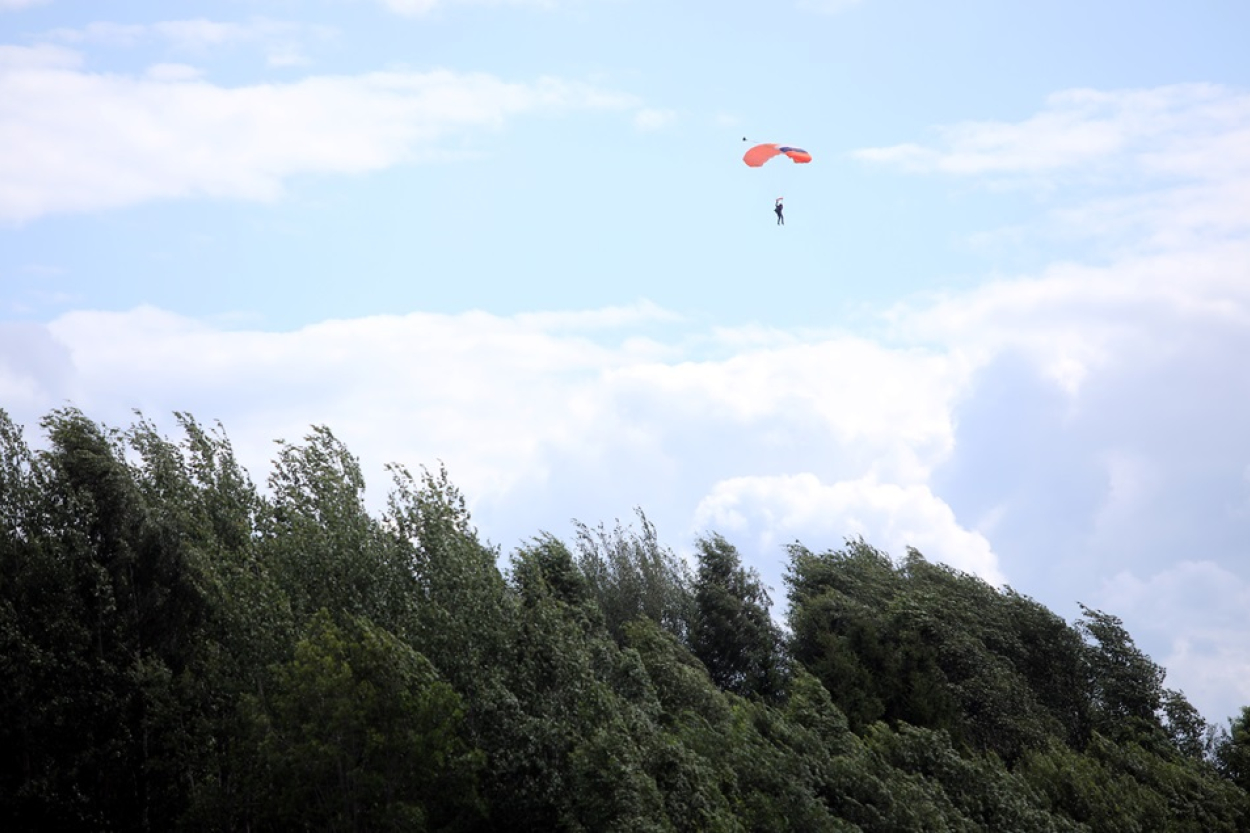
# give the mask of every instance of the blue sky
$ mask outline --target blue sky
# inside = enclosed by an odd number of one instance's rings
[[[325,423],[360,456],[380,509],[387,462],[446,466],[469,498],[481,532],[506,552],[540,530],[570,537],[572,519],[609,523],[641,507],[679,553],[708,529],[724,533],[783,598],[784,543],[833,548],[855,535],[901,556],[907,547],[1033,596],[1071,619],[1079,602],[1114,613],[1209,719],[1222,720],[1250,701],[1250,188],[1250,6],[1240,2],[814,0],[698,3],[646,0],[238,0],[169,3],[0,0],[0,403],[38,443],[37,418],[68,401],[106,423],[128,425],[136,408],[172,430],[174,409],[222,422],[256,481],[264,482],[276,437],[292,440]],[[804,146],[814,163],[745,167],[743,138]],[[773,198],[785,195],[787,226],[774,225]]]

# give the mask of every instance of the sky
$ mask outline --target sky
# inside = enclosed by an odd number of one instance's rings
[[[832,550],[858,537],[900,558],[908,549],[1033,597],[1073,622],[1082,604],[1113,614],[1209,720],[1220,723],[1250,703],[1250,115],[1250,5],[1238,0],[948,0],[799,0],[687,3],[659,0],[0,0],[0,404],[38,447],[40,417],[66,404],[119,428],[141,412],[176,439],[176,410],[223,427],[256,483],[264,484],[277,446],[325,424],[361,459],[374,509],[385,506],[388,464],[447,469],[501,560],[543,530],[572,541],[575,521],[610,526],[645,511],[666,544],[685,556],[707,532],[724,534],[784,604],[787,543]],[[804,147],[814,161],[747,168],[740,156],[755,141]],[[785,197],[786,225],[772,215],[775,197]]]

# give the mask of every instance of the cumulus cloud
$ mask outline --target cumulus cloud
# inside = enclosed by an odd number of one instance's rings
[[[909,169],[968,175],[1067,175],[1100,185],[1091,197],[1087,189],[1059,190],[1043,223],[1051,229],[1118,243],[1103,250],[1104,262],[1056,262],[1036,274],[1001,278],[963,294],[907,300],[888,314],[905,331],[959,347],[981,358],[1011,350],[1031,355],[1052,378],[1073,394],[1092,371],[1111,363],[1169,348],[1155,336],[1161,327],[1198,325],[1203,321],[1242,326],[1250,322],[1250,285],[1241,277],[1250,258],[1250,215],[1243,209],[1250,197],[1250,94],[1211,85],[1177,85],[1148,90],[1109,92],[1074,90],[1051,96],[1044,111],[1019,123],[977,122],[941,129],[938,146],[905,145],[859,151],[860,158],[897,164]]]
[[[1246,701],[1246,633],[1246,543],[1250,530],[1246,476],[1250,445],[1242,427],[1250,420],[1250,391],[1243,359],[1250,351],[1250,158],[1250,94],[1215,85],[1179,85],[1144,90],[1063,92],[1050,97],[1041,112],[1018,122],[970,122],[937,129],[935,141],[863,150],[859,158],[914,173],[962,176],[975,183],[1041,185],[1044,209],[1030,232],[1044,239],[1093,242],[1088,256],[1050,263],[1032,273],[998,278],[966,291],[909,299],[886,312],[892,338],[934,345],[942,356],[961,355],[973,370],[952,410],[952,450],[924,483],[951,508],[960,525],[984,534],[1012,582],[1062,609],[1079,599],[1120,615],[1148,652],[1173,672],[1168,684],[1183,689],[1208,716],[1219,718]]]
[[[949,405],[970,368],[960,360],[915,349],[891,349],[862,338],[834,334],[803,339],[787,334],[766,342],[758,331],[718,332],[717,339],[736,346],[729,357],[714,361],[686,361],[628,366],[615,371],[615,382],[622,393],[658,408],[661,402],[692,421],[708,423],[721,418],[745,424],[775,420],[811,421],[803,433],[815,446],[806,452],[821,456],[821,442],[886,478],[920,479],[950,449]]]
[[[931,560],[939,560],[998,585],[1006,582],[986,537],[961,525],[948,505],[923,484],[882,483],[871,477],[826,484],[810,472],[790,475],[756,476],[732,478],[718,483],[698,505],[695,515],[697,524],[729,533],[744,533],[754,537],[755,551],[774,552],[790,541],[823,542],[822,546],[835,548],[845,539],[861,537],[898,558],[912,546]]]
[[[1101,368],[1171,351],[1178,345],[1159,338],[1160,331],[1214,325],[1236,328],[1250,325],[1250,286],[1240,277],[1250,260],[1250,239],[1126,258],[1101,266],[1070,263],[1055,264],[1038,275],[996,280],[959,295],[913,300],[897,305],[887,314],[898,332],[955,346],[980,361],[1009,350],[1026,354],[1069,393],[1076,393],[1091,373]]]
[[[411,315],[324,322],[286,333],[223,329],[150,307],[119,313],[77,312],[11,332],[11,361],[0,376],[0,400],[21,404],[16,415],[33,421],[44,410],[70,400],[98,418],[125,421],[133,406],[157,416],[178,410],[223,420],[254,468],[263,467],[271,439],[301,437],[310,423],[327,423],[377,470],[389,459],[413,465],[445,459],[469,495],[522,515],[494,526],[513,536],[532,534],[556,512],[566,520],[568,490],[598,495],[585,484],[601,477],[633,485],[613,494],[623,502],[611,512],[649,503],[647,491],[675,496],[663,518],[677,534],[720,519],[748,528],[762,549],[805,532],[838,538],[861,532],[873,540],[935,548],[935,555],[997,579],[993,557],[974,533],[964,532],[923,482],[951,448],[950,407],[967,369],[921,351],[891,349],[846,336],[788,337],[718,331],[691,336],[673,314],[644,301],[630,306],[573,313]],[[797,507],[785,522],[750,514],[749,502],[771,513],[788,500]],[[821,480],[792,483],[768,479],[778,468]],[[841,514],[821,526],[812,513],[837,504]],[[669,329],[669,337],[638,338],[643,325]]]
[[[139,77],[82,71],[79,56],[63,47],[0,47],[0,84],[7,90],[0,102],[0,142],[8,151],[0,157],[0,221],[21,222],[55,212],[84,211],[125,206],[148,200],[200,196],[271,201],[281,194],[286,178],[304,173],[361,173],[449,153],[448,139],[468,132],[493,129],[520,115],[577,110],[625,110],[638,106],[633,97],[554,77],[514,83],[483,73],[393,71],[350,76],[313,76],[291,83],[228,87],[213,85],[186,68],[162,65]]]

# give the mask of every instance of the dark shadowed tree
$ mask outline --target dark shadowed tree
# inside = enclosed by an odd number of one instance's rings
[[[1087,659],[1094,729],[1112,737],[1121,738],[1154,733],[1162,730],[1159,713],[1163,703],[1164,670],[1138,648],[1118,617],[1080,605],[1083,615],[1076,626],[1088,642]]]
[[[694,617],[689,639],[692,651],[703,663],[714,682],[720,687],[738,694],[776,698],[784,686],[781,632],[770,616],[771,600],[757,573],[743,567],[737,550],[720,536],[714,534],[697,541],[699,566],[694,584]]]
[[[148,488],[160,463],[154,449],[133,468],[127,463],[125,435],[92,422],[74,408],[53,411],[42,422],[49,448],[31,456],[6,415],[0,414],[3,543],[0,547],[0,664],[6,680],[0,706],[0,744],[5,750],[0,768],[0,801],[10,822],[28,829],[167,829],[185,808],[188,781],[195,777],[196,754],[182,754],[200,747],[194,734],[197,721],[188,691],[203,644],[207,611],[203,576],[174,500]],[[185,478],[175,469],[164,481],[170,493],[185,493]]]
[[[422,655],[363,618],[338,626],[325,610],[311,620],[308,635],[297,644],[293,659],[279,667],[267,697],[252,699],[256,762],[248,789],[255,827],[268,830],[409,831],[470,829],[482,812],[475,776],[483,761],[464,739],[462,702]]]
[[[1196,761],[1201,761],[1207,759],[1210,749],[1211,729],[1198,710],[1187,700],[1182,692],[1165,688],[1162,695],[1162,711],[1164,728],[1171,743],[1182,754]]]
[[[1250,706],[1243,707],[1238,717],[1230,718],[1227,732],[1219,736],[1215,744],[1214,756],[1216,764],[1223,775],[1244,790],[1250,791]]]

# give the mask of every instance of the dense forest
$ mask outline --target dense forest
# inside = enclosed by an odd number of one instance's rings
[[[713,533],[698,541],[690,564],[663,545],[645,516],[612,527],[579,525],[572,542],[541,533],[509,554],[478,539],[461,496],[443,469],[415,474],[395,466],[384,512],[368,512],[359,463],[329,429],[315,428],[300,444],[281,443],[263,489],[239,466],[224,430],[178,414],[179,435],[171,440],[141,416],[126,430],[100,425],[73,408],[45,416],[38,451],[0,410],[0,823],[6,830],[461,831],[1186,831],[1250,831],[1250,708],[1224,726],[1209,726],[1111,614],[1088,608],[1071,624],[1035,601],[908,552],[895,559],[858,539],[826,551],[789,547],[784,628],[772,616],[773,599],[730,542]]]

